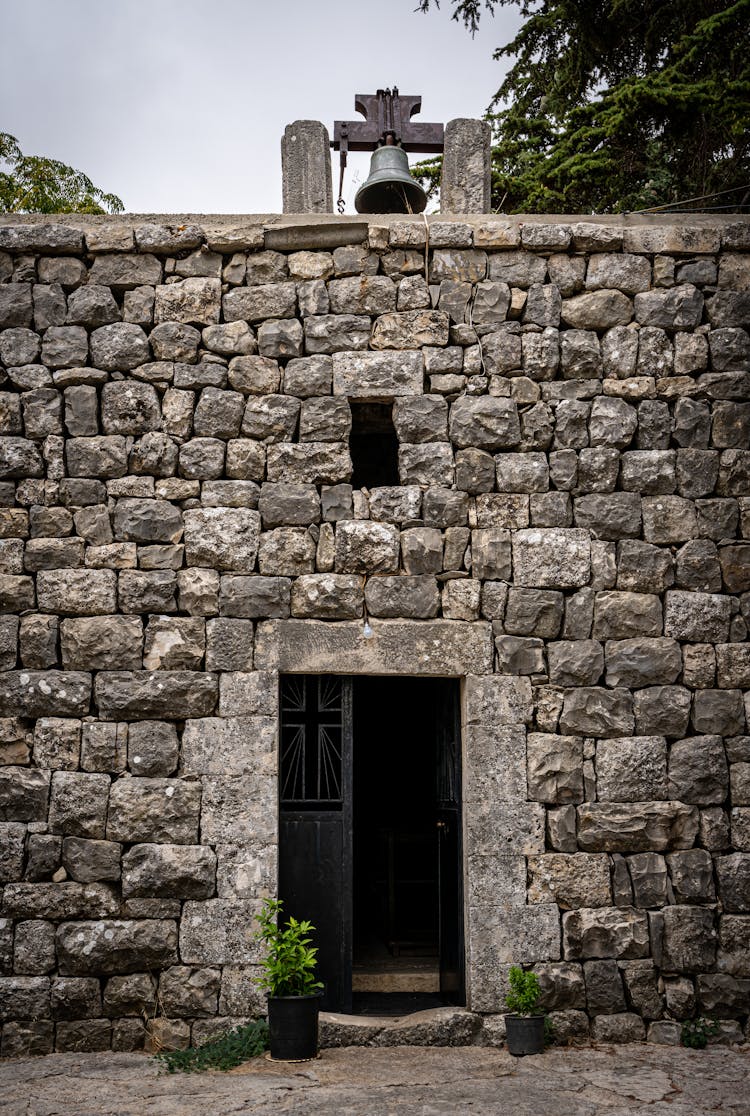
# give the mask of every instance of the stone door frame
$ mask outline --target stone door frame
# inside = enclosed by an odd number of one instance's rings
[[[491,626],[488,622],[438,621],[370,621],[372,636],[365,638],[363,621],[332,622],[299,620],[273,620],[258,624],[255,652],[255,670],[289,674],[387,675],[403,677],[448,677],[460,680],[462,793],[462,833],[466,1007],[483,1012],[501,1012],[501,993],[510,964],[560,959],[559,911],[555,904],[526,904],[526,857],[544,852],[544,806],[527,800],[526,759],[526,727],[532,717],[532,697],[529,679],[494,674],[494,651]]]

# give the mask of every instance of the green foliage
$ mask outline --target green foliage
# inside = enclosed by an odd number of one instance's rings
[[[163,1063],[169,1073],[183,1072],[188,1073],[202,1072],[206,1070],[229,1070],[262,1053],[269,1048],[269,1034],[267,1022],[258,1020],[239,1027],[199,1047],[192,1047],[185,1050],[159,1052],[154,1057]]]
[[[703,1049],[707,1046],[708,1038],[718,1033],[719,1027],[717,1022],[703,1017],[699,1017],[691,1020],[686,1020],[682,1025],[680,1038],[683,1046],[696,1049]]]
[[[539,1003],[541,996],[541,991],[536,974],[530,971],[525,971],[518,966],[512,966],[509,971],[509,979],[510,989],[505,998],[506,1006],[509,1012],[524,1016],[539,1014]]]
[[[260,928],[255,937],[266,945],[266,955],[263,963],[263,975],[257,978],[257,983],[272,996],[298,996],[311,995],[323,989],[322,982],[316,981],[314,971],[317,964],[317,948],[311,946],[312,938],[308,935],[316,928],[307,920],[298,921],[293,916],[288,919],[285,926],[281,926],[282,901],[266,899],[261,913],[257,918]]]
[[[493,125],[493,206],[508,212],[615,212],[666,205],[719,194],[714,203],[725,208],[743,208],[750,200],[750,49],[750,0],[666,0],[645,6],[643,0],[492,0],[501,6],[519,5],[525,21],[513,41],[495,51],[495,59],[512,59],[511,68],[491,104],[489,118]],[[453,0],[454,15],[473,31],[481,13],[479,0],[470,5]],[[416,176],[434,182],[434,170],[419,167]],[[431,0],[423,0],[421,10],[428,10]]]
[[[0,131],[0,211],[24,213],[60,213],[77,212],[95,214],[123,212],[124,205],[118,196],[102,192],[84,173],[53,159],[23,154],[15,137]]]

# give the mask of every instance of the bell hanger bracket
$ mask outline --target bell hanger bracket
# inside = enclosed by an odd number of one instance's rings
[[[396,86],[392,88],[380,89],[374,94],[355,94],[355,110],[363,116],[364,120],[334,121],[334,136],[330,146],[340,153],[340,182],[337,206],[340,213],[344,213],[343,183],[348,151],[373,151],[382,146],[391,145],[399,146],[406,152],[421,152],[437,154],[444,151],[444,127],[441,123],[413,122],[411,118],[421,111],[422,95],[402,95]]]
[[[398,87],[381,89],[373,95],[355,94],[355,110],[365,117],[364,121],[334,121],[334,137],[330,144],[334,150],[371,151],[390,142],[401,147],[408,152],[442,153],[444,146],[444,126],[439,123],[413,122],[411,118],[421,111],[421,96],[399,94]]]

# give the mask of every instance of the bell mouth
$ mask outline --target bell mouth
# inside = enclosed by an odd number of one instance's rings
[[[383,213],[422,213],[427,205],[427,195],[419,184],[410,174],[406,152],[396,146],[387,145],[375,150],[371,159],[370,174],[357,193],[354,204],[357,212],[370,214]]]

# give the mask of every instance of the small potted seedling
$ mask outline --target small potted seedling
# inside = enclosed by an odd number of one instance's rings
[[[315,929],[309,921],[290,918],[282,925],[282,901],[265,899],[261,914],[256,917],[260,927],[255,937],[267,947],[262,966],[263,972],[256,982],[267,992],[270,1051],[271,1060],[302,1061],[318,1057],[318,1038],[319,994],[324,986],[315,977],[317,947],[312,946],[311,932]]]
[[[539,1008],[541,993],[538,979],[535,973],[525,971],[518,966],[512,966],[509,971],[510,988],[505,998],[505,1003],[509,1013],[505,1015],[507,1050],[512,1055],[518,1057],[542,1052],[544,1048],[544,1035],[545,1015]]]

